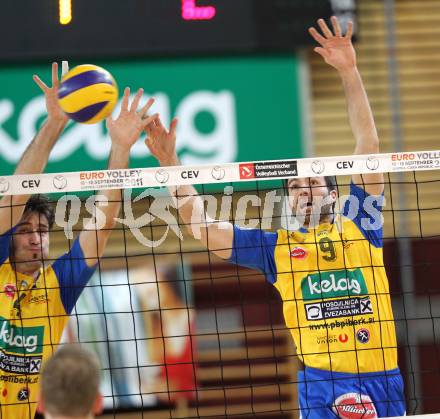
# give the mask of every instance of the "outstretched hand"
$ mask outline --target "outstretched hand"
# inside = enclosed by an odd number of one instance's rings
[[[52,86],[48,87],[37,75],[33,75],[33,79],[43,92],[45,96],[46,101],[46,105],[48,117],[52,119],[63,123],[67,123],[68,117],[64,112],[59,105],[58,100],[59,81],[58,74],[58,65],[55,61],[52,65]]]
[[[351,39],[353,32],[353,23],[350,21],[347,28],[347,33],[343,37],[338,20],[335,16],[331,16],[331,20],[333,28],[333,33],[322,18],[317,21],[323,35],[322,35],[313,27],[309,28],[309,32],[314,39],[321,45],[313,50],[324,58],[325,62],[332,66],[340,72],[343,72],[352,69],[356,67],[356,54]]]
[[[150,124],[146,126],[146,131],[148,135],[145,143],[152,154],[162,165],[179,165],[176,153],[176,136],[177,120],[175,117],[171,122],[169,130],[164,127],[158,115]]]
[[[111,116],[106,119],[107,126],[112,142],[113,146],[117,146],[129,150],[134,144],[145,129],[157,116],[157,114],[150,116],[147,115],[148,111],[154,103],[154,99],[150,98],[144,106],[137,112],[138,107],[143,94],[143,89],[139,89],[129,107],[130,88],[126,88],[124,91],[124,95],[122,100],[120,114],[114,121]]]

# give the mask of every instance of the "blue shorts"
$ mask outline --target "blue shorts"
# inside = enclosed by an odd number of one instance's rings
[[[352,418],[361,418],[365,419],[405,415],[405,401],[403,381],[399,369],[382,372],[355,374],[334,372],[307,367],[302,371],[298,371],[298,391],[301,419]]]

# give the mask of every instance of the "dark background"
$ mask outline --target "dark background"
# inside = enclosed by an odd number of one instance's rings
[[[2,2],[0,18],[0,61],[39,59],[51,59],[68,56],[72,58],[100,57],[107,58],[120,58],[132,56],[162,56],[195,54],[248,53],[266,51],[287,51],[311,42],[306,30],[319,17],[345,12],[331,9],[330,0],[199,0],[195,3],[199,7],[210,5],[216,8],[216,16],[210,21],[185,21],[181,15],[182,0],[72,0],[72,21],[67,25],[59,24],[58,0],[29,0],[17,1],[7,0]]]

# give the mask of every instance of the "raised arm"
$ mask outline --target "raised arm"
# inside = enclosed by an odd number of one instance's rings
[[[321,46],[314,49],[326,62],[337,70],[342,80],[348,111],[349,122],[356,141],[354,154],[374,154],[379,153],[379,139],[370,105],[356,62],[356,54],[351,40],[353,24],[349,21],[347,32],[343,37],[337,18],[333,16],[331,19],[333,28],[333,33],[328,27],[323,19],[318,19],[318,24],[322,31],[322,35],[313,27],[309,29],[310,34]],[[384,188],[383,184],[384,180],[382,173],[371,173],[362,175],[353,175],[352,179],[354,183],[365,189],[366,192],[372,195],[380,195]]]
[[[190,235],[201,242],[206,247],[218,256],[224,259],[228,259],[231,257],[234,232],[233,225],[226,221],[218,221],[213,219],[206,213],[203,200],[199,195],[194,187],[190,185],[183,185],[178,187],[173,186],[169,188],[171,195],[177,198],[178,206],[178,214],[186,226]],[[152,154],[159,162],[161,166],[181,166],[176,153],[176,133],[177,121],[175,118],[171,123],[169,131],[166,130],[158,117],[152,123],[147,126],[148,139],[147,137],[146,144]]]
[[[38,76],[34,75],[34,80],[41,89],[45,95],[48,116],[35,137],[29,145],[22,156],[15,170],[14,174],[18,175],[25,174],[37,174],[43,172],[46,166],[51,151],[57,140],[60,136],[68,120],[67,117],[58,104],[58,92],[59,84],[57,63],[52,63],[52,87],[48,87]],[[25,205],[29,198],[29,195],[21,195],[17,196],[4,196],[0,201],[0,235],[4,233],[17,224],[23,213]]]
[[[148,124],[152,121],[155,116],[147,117],[146,114],[155,100],[151,99],[137,112],[138,106],[143,93],[142,88],[138,92],[129,107],[129,100],[130,90],[126,87],[121,106],[121,112],[117,119],[113,120],[111,117],[107,119],[107,125],[110,135],[112,143],[108,166],[108,170],[119,169],[124,169],[128,167],[130,150]],[[96,207],[105,214],[105,224],[102,229],[96,229],[91,223],[85,230],[80,233],[80,245],[88,266],[94,266],[103,254],[109,236],[115,224],[115,219],[119,213],[121,205],[121,189],[101,191],[97,196]],[[104,202],[99,202],[102,197]]]

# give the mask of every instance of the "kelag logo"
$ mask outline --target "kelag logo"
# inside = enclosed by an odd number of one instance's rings
[[[2,317],[0,317],[0,348],[8,352],[22,355],[27,353],[34,355],[42,353],[44,332],[44,326],[28,327],[22,327],[11,325],[10,322]]]
[[[351,296],[366,295],[368,292],[365,280],[360,269],[359,268],[355,270],[346,270],[323,272],[309,275],[301,281],[301,286],[303,298],[305,300],[314,300],[322,298],[329,298]]]

